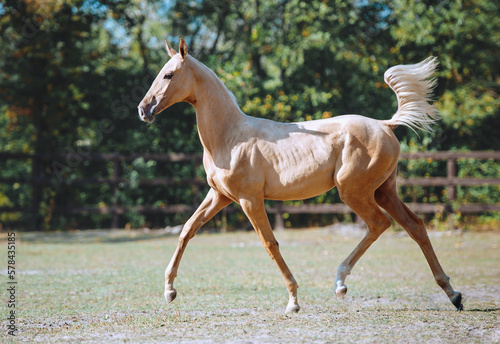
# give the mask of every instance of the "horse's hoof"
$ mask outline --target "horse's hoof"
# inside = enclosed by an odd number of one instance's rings
[[[463,311],[462,296],[460,292],[456,292],[456,294],[451,300],[451,301],[455,307],[456,307],[458,311]]]
[[[164,294],[167,304],[171,303],[176,297],[177,293],[175,289],[171,289],[173,290],[166,290]]]
[[[285,313],[287,314],[292,313],[298,313],[300,309],[300,306],[297,304],[289,304],[286,309]]]
[[[347,292],[347,286],[344,285],[342,286],[337,287],[336,291],[337,299],[339,300],[343,300],[345,295]]]

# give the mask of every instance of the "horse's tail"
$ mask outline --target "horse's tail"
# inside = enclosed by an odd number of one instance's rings
[[[409,127],[414,130],[418,129],[429,132],[433,131],[431,125],[439,119],[439,114],[435,106],[430,103],[432,96],[432,91],[436,84],[436,80],[431,78],[438,64],[435,57],[430,57],[425,60],[417,64],[409,65],[399,65],[392,67],[385,72],[384,76],[384,80],[396,94],[398,102],[398,109],[391,119],[383,122],[394,130],[399,125],[403,125]]]

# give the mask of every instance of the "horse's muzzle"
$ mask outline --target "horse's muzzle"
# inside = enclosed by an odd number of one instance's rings
[[[151,123],[154,121],[155,117],[155,111],[156,107],[158,104],[155,97],[153,97],[153,98],[149,104],[143,104],[143,102],[142,101],[140,105],[139,103],[138,110],[140,119],[146,122]]]

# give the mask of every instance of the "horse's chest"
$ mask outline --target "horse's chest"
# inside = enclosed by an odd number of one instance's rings
[[[264,174],[256,172],[251,164],[243,163],[243,161],[235,166],[235,165],[228,169],[219,167],[217,165],[214,161],[206,161],[205,166],[207,177],[207,181],[210,187],[236,202],[242,197],[249,193],[253,194],[257,194],[263,189],[264,179]]]

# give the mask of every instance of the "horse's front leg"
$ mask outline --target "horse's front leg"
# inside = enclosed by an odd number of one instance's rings
[[[176,298],[176,291],[173,286],[174,280],[177,275],[178,267],[184,251],[189,241],[195,234],[201,226],[207,222],[222,209],[231,203],[232,201],[226,197],[211,188],[203,202],[185,224],[178,240],[178,244],[173,256],[165,272],[165,298],[168,304]]]
[[[240,205],[252,224],[260,239],[264,247],[273,260],[276,262],[284,278],[289,294],[289,301],[286,309],[286,313],[293,312],[298,312],[300,309],[297,299],[297,291],[298,285],[292,274],[280,253],[279,249],[279,245],[275,238],[265,210],[264,201],[258,198],[247,198],[245,199],[240,199]]]

